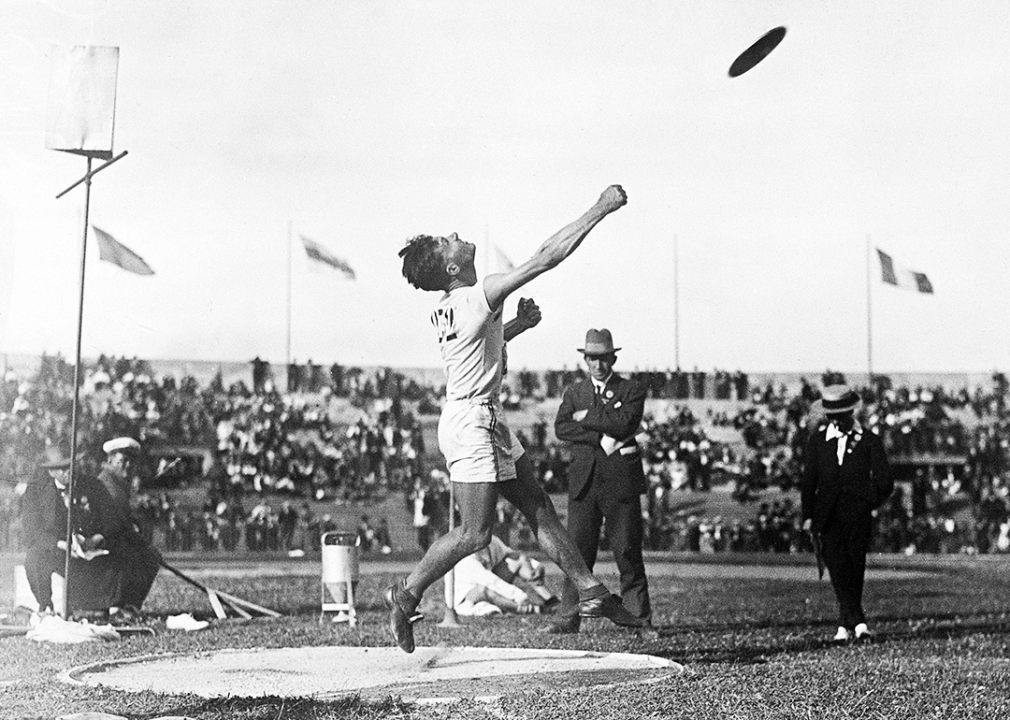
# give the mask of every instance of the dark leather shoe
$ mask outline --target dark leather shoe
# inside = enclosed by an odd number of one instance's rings
[[[580,628],[581,620],[578,615],[572,615],[570,616],[564,616],[554,623],[544,628],[543,632],[550,634],[574,634],[579,632]]]
[[[415,646],[412,625],[424,617],[414,609],[409,609],[403,605],[398,595],[407,591],[399,584],[389,585],[384,594],[384,601],[390,611],[389,624],[390,631],[397,645],[406,653],[413,653]]]
[[[646,621],[633,615],[624,607],[620,598],[612,593],[602,597],[581,601],[579,605],[579,616],[596,618],[601,617],[608,619],[615,624],[623,627],[640,628],[645,625]]]

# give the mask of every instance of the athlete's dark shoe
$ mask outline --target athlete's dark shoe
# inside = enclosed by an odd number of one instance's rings
[[[401,650],[407,653],[412,653],[415,648],[412,625],[422,619],[423,615],[416,611],[416,602],[411,603],[409,594],[401,582],[387,587],[384,596],[385,603],[390,610],[389,621],[389,627],[394,640]]]
[[[579,616],[597,618],[602,617],[608,619],[615,624],[623,627],[640,628],[645,625],[646,621],[633,615],[624,607],[620,598],[612,593],[601,597],[579,601]]]

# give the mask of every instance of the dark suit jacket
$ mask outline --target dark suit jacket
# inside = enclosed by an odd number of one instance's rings
[[[802,516],[813,519],[812,530],[818,533],[822,532],[843,490],[848,495],[853,495],[865,501],[869,508],[879,507],[892,493],[894,485],[892,474],[881,439],[874,433],[864,428],[857,443],[850,436],[842,465],[838,464],[837,455],[838,439],[827,440],[825,435],[828,423],[822,422],[808,440],[806,451],[806,462],[801,487]]]
[[[28,545],[50,548],[55,546],[57,542],[65,540],[67,512],[63,496],[47,473],[41,471],[29,481],[23,502],[23,524]],[[99,533],[108,537],[112,528],[105,520],[109,499],[103,487],[94,478],[87,475],[78,475],[75,480],[74,531],[87,536]]]
[[[103,528],[102,532],[106,537],[108,549],[114,552],[123,547],[130,547],[147,544],[136,530],[131,511],[129,493],[124,487],[124,480],[106,466],[101,471],[97,479],[95,494],[101,496],[101,504],[96,510],[100,511]]]
[[[39,471],[28,483],[22,503],[22,522],[25,533],[26,545],[32,547],[55,548],[58,541],[66,539],[66,509],[61,496],[53,482],[45,472]]]
[[[48,578],[51,571],[64,575],[63,550],[57,550],[57,543],[66,539],[67,510],[62,495],[46,472],[40,471],[28,484],[23,501],[23,523],[26,530],[28,550],[25,566],[37,563],[36,567],[27,567],[29,579],[42,573]],[[120,590],[122,570],[112,554],[86,561],[72,556],[70,561],[71,583],[70,609],[106,609],[117,602]],[[96,479],[87,475],[75,476],[74,531],[87,537],[97,533],[108,536],[113,527],[103,520],[110,501],[104,488]],[[48,591],[49,585],[46,579],[44,587],[32,586],[33,592]],[[37,598],[42,605],[50,603],[50,597]],[[62,558],[53,566],[48,565],[57,557]]]
[[[611,377],[599,402],[595,403],[595,391],[591,380],[587,377],[575,383],[565,391],[555,422],[555,432],[559,440],[572,443],[571,452],[572,459],[568,469],[568,491],[571,498],[582,497],[592,482],[595,491],[603,497],[621,500],[645,493],[647,489],[640,450],[634,447],[634,436],[638,431],[644,411],[646,388],[639,382],[621,377],[615,373]],[[625,441],[625,452],[616,451],[608,456],[600,446],[600,440],[603,434]],[[581,409],[589,410],[583,421],[572,420],[572,414]]]

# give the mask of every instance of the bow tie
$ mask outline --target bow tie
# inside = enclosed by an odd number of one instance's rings
[[[835,423],[829,423],[825,430],[825,439],[829,441],[833,439],[845,437],[845,435]]]
[[[832,422],[825,427],[825,440],[829,441],[836,438],[838,441],[836,452],[838,464],[842,465],[847,448],[851,452],[852,448],[848,446],[849,436],[853,437],[852,447],[858,442],[861,437],[860,427],[856,423],[846,432],[842,432],[836,423]]]

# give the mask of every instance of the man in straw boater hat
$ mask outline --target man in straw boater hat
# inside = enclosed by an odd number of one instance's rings
[[[803,528],[820,540],[823,557],[839,607],[839,626],[833,640],[839,642],[870,637],[862,604],[866,559],[873,531],[873,510],[884,502],[893,491],[894,482],[882,442],[878,435],[863,428],[855,418],[854,412],[859,403],[859,395],[846,385],[836,384],[823,388],[821,403],[826,418],[819,423],[808,440],[801,489]]]
[[[455,233],[445,237],[421,235],[411,238],[400,252],[404,277],[416,288],[443,293],[431,317],[438,339],[446,377],[446,397],[438,428],[439,445],[446,461],[461,517],[460,525],[434,542],[408,576],[385,590],[390,630],[398,646],[407,653],[414,651],[413,624],[421,618],[416,609],[425,590],[458,562],[490,544],[499,494],[514,505],[526,518],[542,548],[578,588],[580,615],[607,618],[619,625],[635,627],[642,625],[590,571],[563,527],[546,492],[535,480],[532,465],[506,424],[499,396],[505,342],[532,325],[524,312],[503,326],[503,308],[506,297],[569,257],[599,222],[628,202],[621,186],[608,187],[589,210],[546,240],[528,261],[505,273],[488,275],[479,284],[474,262],[475,246],[460,239]]]
[[[569,443],[572,460],[568,468],[568,531],[589,568],[593,568],[597,557],[601,528],[605,528],[606,535],[620,574],[621,594],[624,606],[646,625],[651,624],[651,606],[642,551],[643,535],[641,497],[648,489],[639,448],[635,439],[643,417],[647,390],[641,382],[615,374],[613,370],[620,348],[615,347],[610,329],[589,329],[582,352],[589,374],[565,390],[555,421],[555,432],[559,440]],[[561,618],[547,632],[562,634],[579,632],[581,622],[575,607],[575,589],[566,581],[562,596]]]
[[[116,437],[104,443],[102,449],[107,455],[98,477],[108,494],[110,501],[103,509],[102,520],[106,528],[106,544],[121,573],[120,591],[112,610],[114,615],[120,611],[128,618],[139,611],[160,569],[161,555],[157,550],[147,543],[137,529],[132,516],[131,497],[135,485],[139,485],[139,469],[142,457],[142,447],[138,441],[130,437]]]

